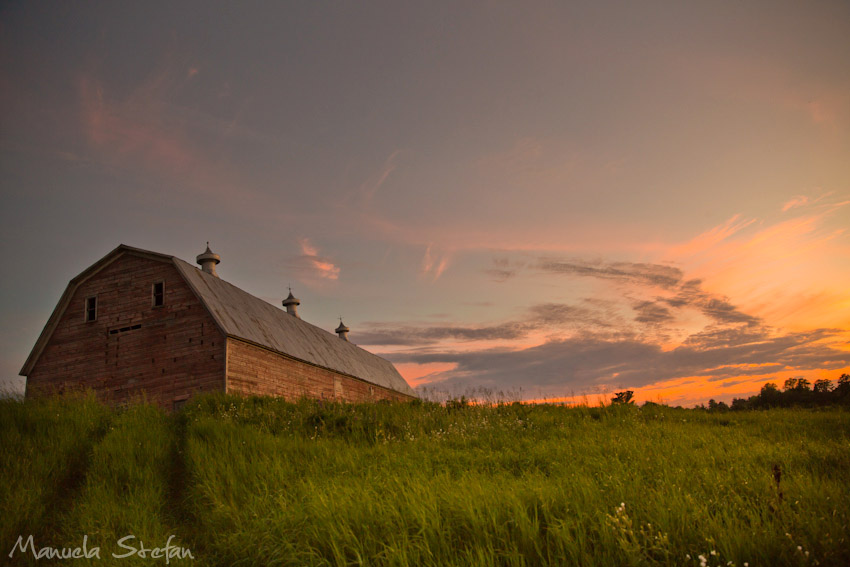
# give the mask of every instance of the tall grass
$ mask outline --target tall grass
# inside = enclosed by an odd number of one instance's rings
[[[304,401],[294,404],[272,399],[206,396],[192,402],[177,416],[167,416],[145,406],[118,413],[102,410],[110,429],[94,443],[83,482],[39,545],[77,542],[84,532],[107,547],[111,539],[131,533],[161,547],[170,533],[178,535],[173,543],[190,548],[201,565],[697,565],[754,565],[850,565],[850,493],[850,413],[840,410],[778,410],[719,414],[654,407],[453,406],[424,403],[349,405]],[[41,515],[18,515],[15,530],[42,521]],[[4,446],[4,473],[21,470]],[[28,414],[27,404],[2,407],[4,414]],[[14,529],[0,543],[11,549]],[[772,471],[777,464],[782,475],[778,486]]]
[[[24,403],[10,399],[0,399],[0,518],[0,540],[5,548],[11,548],[18,535],[49,536],[56,528],[55,508],[70,504],[70,499],[80,484],[84,481],[92,448],[104,434],[112,413],[91,396],[43,399]]]

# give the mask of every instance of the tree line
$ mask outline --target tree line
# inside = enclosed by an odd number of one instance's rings
[[[850,405],[850,375],[842,374],[834,384],[832,380],[824,379],[816,380],[813,385],[807,378],[790,378],[785,381],[781,391],[775,382],[768,382],[761,389],[760,393],[748,398],[734,398],[730,406],[721,401],[710,400],[706,409],[713,411],[763,409],[775,407],[815,407],[837,405]]]
[[[775,407],[816,407],[838,405],[845,405],[850,406],[850,375],[842,374],[835,383],[827,379],[816,380],[813,385],[807,378],[790,378],[785,381],[782,391],[774,382],[767,382],[762,388],[759,394],[745,398],[734,398],[730,406],[723,402],[710,399],[707,406],[703,404],[696,407],[711,411],[733,411],[756,409],[765,409]],[[611,405],[634,405],[633,390],[627,390],[620,392],[616,392],[611,401]],[[645,402],[645,405],[658,405],[653,402]]]

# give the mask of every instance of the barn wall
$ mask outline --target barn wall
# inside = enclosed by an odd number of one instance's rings
[[[72,297],[50,339],[27,379],[27,396],[46,391],[64,391],[81,388],[92,388],[102,398],[113,403],[125,402],[144,391],[150,400],[169,408],[177,401],[196,391],[224,390],[225,339],[210,316],[171,263],[124,254],[80,285]],[[85,299],[97,294],[97,321],[86,322],[84,316]],[[164,306],[152,307],[152,283],[165,281]],[[140,324],[139,329],[126,329]]]
[[[279,396],[291,401],[304,397],[356,403],[381,400],[404,401],[413,399],[400,393],[322,368],[304,363],[269,350],[231,337],[227,339],[227,392],[247,395],[262,395]]]

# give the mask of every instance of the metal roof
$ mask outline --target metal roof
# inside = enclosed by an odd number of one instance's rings
[[[390,362],[272,305],[219,278],[206,273],[176,257],[172,257],[175,265],[198,296],[226,335],[246,340],[303,361],[359,378],[374,384],[416,397],[415,393]]]
[[[131,247],[122,244],[71,280],[20,373],[25,376],[31,371],[77,287],[84,281],[126,253],[166,262],[172,262],[209,312],[225,335],[250,342],[305,362],[355,377],[366,381],[414,397],[418,396],[390,362],[274,306],[215,276],[209,274],[176,257]]]

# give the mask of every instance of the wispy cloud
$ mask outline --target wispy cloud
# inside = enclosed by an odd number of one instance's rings
[[[730,237],[753,224],[757,219],[742,219],[740,214],[736,214],[722,224],[714,227],[700,234],[686,243],[681,245],[675,246],[670,252],[671,257],[680,258],[693,256],[706,251],[716,246]]]
[[[784,204],[782,208],[782,212],[786,212],[794,208],[801,207],[805,205],[809,202],[809,198],[806,196],[797,196],[788,201]]]
[[[394,150],[387,158],[380,168],[368,179],[360,185],[360,193],[364,201],[368,203],[373,199],[376,193],[380,190],[397,166],[397,161],[402,150]]]
[[[294,259],[292,267],[296,269],[302,279],[308,281],[323,280],[334,281],[338,280],[341,270],[329,258],[321,256],[318,249],[310,242],[308,238],[302,236],[298,241],[302,254]]]
[[[424,278],[434,281],[440,278],[444,271],[448,268],[451,255],[449,252],[438,252],[437,248],[434,244],[429,244],[426,249],[421,262],[420,275]]]
[[[621,262],[610,263],[601,261],[595,262],[588,262],[576,260],[562,260],[551,258],[541,258],[537,266],[541,270],[553,273],[567,275],[586,276],[610,280],[626,284],[651,285],[666,288],[671,288],[676,286],[682,281],[683,275],[682,271],[676,267],[658,264]]]

